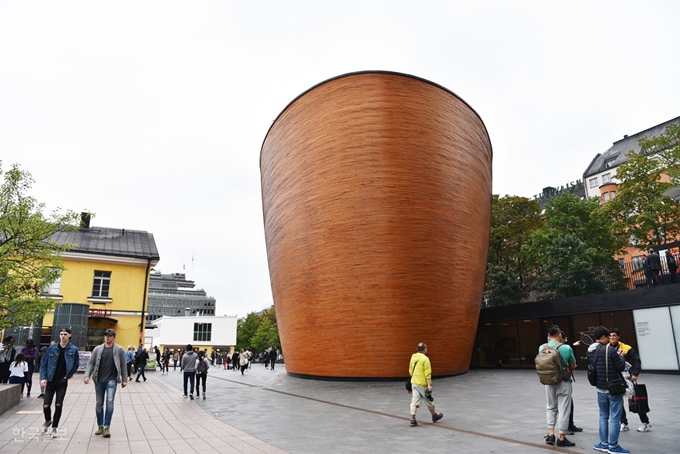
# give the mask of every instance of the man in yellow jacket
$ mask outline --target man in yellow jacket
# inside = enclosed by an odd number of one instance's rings
[[[432,384],[431,379],[432,371],[429,358],[425,355],[427,352],[427,345],[421,342],[417,346],[417,352],[412,355],[409,366],[409,374],[411,377],[412,393],[412,398],[410,406],[411,417],[410,426],[414,427],[418,425],[416,418],[416,412],[418,407],[424,403],[427,407],[432,416],[433,423],[443,419],[443,413],[436,413],[435,408],[431,394],[432,390]]]

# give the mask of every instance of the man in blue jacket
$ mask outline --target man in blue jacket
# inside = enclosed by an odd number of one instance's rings
[[[41,387],[45,387],[44,406],[45,421],[42,426],[42,431],[46,433],[51,424],[52,427],[52,437],[56,439],[58,426],[62,411],[62,406],[69,379],[77,372],[79,364],[79,356],[77,347],[69,342],[71,335],[71,328],[62,328],[59,334],[61,341],[50,346],[41,362],[40,371],[40,381]],[[56,394],[54,417],[51,416],[51,403]]]
[[[610,333],[608,329],[599,325],[594,331],[593,337],[596,341],[588,348],[587,357],[589,362],[594,365],[597,379],[596,385],[599,410],[600,414],[599,425],[599,434],[600,442],[592,447],[596,450],[612,454],[617,453],[630,453],[630,451],[622,447],[618,443],[619,436],[624,394],[611,395],[608,390],[608,382],[619,379],[625,368],[625,361],[618,353],[616,348],[609,347],[609,339]]]

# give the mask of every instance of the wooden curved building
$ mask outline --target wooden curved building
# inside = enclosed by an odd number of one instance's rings
[[[343,75],[318,84],[291,102],[271,126],[262,146],[260,161],[265,233],[273,296],[287,372],[303,376],[346,378],[408,377],[408,361],[418,342],[427,342],[434,376],[458,374],[468,371],[477,325],[484,280],[490,221],[492,178],[492,148],[482,119],[459,97],[435,83],[404,74],[370,71]]]

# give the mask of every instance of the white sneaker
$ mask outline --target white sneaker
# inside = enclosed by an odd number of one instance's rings
[[[45,421],[42,425],[42,431],[43,433],[47,433],[49,427],[50,427],[52,423],[51,419],[50,421]]]
[[[621,423],[620,430],[620,432],[625,432],[629,431],[629,428],[627,424]]]
[[[55,427],[52,428],[51,437],[53,438],[57,438],[58,436],[58,429]]]
[[[647,432],[651,430],[652,426],[650,423],[645,423],[636,430],[639,432]]]

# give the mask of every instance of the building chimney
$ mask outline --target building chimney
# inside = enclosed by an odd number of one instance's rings
[[[81,217],[80,228],[83,229],[89,229],[90,227],[91,214],[86,212],[81,212]]]

